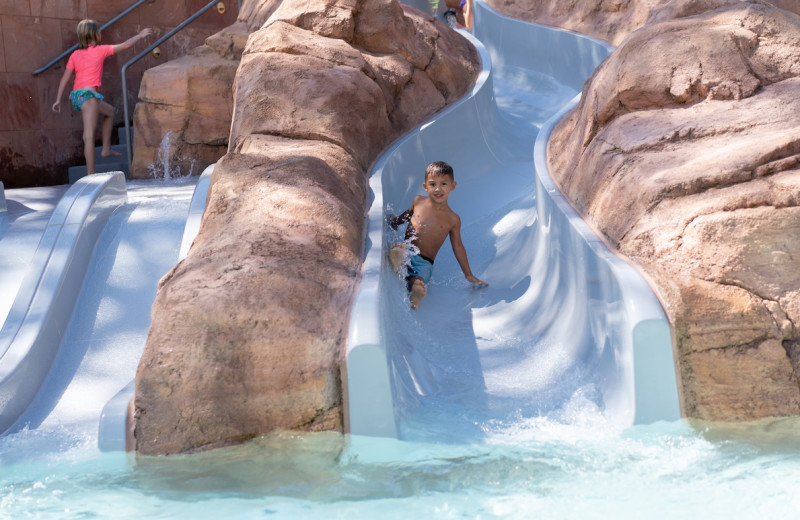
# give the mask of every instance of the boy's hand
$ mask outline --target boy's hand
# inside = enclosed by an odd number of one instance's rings
[[[488,286],[489,284],[479,279],[473,275],[469,275],[465,277],[469,282],[482,286]]]

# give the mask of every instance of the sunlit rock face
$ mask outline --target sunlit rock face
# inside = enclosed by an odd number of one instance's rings
[[[647,24],[656,23],[703,13],[725,6],[742,3],[740,0],[569,0],[488,0],[488,4],[507,16],[545,25],[567,29],[598,38],[617,45],[633,31]],[[770,0],[768,4],[800,14],[800,4],[795,0]]]
[[[715,420],[743,420],[800,413],[800,153],[800,16],[757,3],[737,3],[705,14],[647,26],[629,35],[586,84],[580,104],[557,125],[548,147],[549,165],[563,191],[619,251],[641,265],[658,289],[674,327],[686,414],[692,417]]]
[[[478,56],[467,40],[430,16],[392,0],[284,0],[248,38],[234,82],[229,151],[215,167],[202,227],[189,253],[160,283],[147,344],[136,378],[135,437],[137,451],[148,454],[185,452],[240,442],[274,429],[343,430],[341,366],[348,316],[361,268],[367,198],[366,170],[391,141],[465,93],[473,83],[478,69]],[[251,12],[264,14],[268,10],[251,5]]]

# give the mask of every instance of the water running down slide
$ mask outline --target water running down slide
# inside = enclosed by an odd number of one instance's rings
[[[370,181],[373,198],[369,214],[368,243],[362,283],[353,308],[347,348],[348,423],[351,434],[425,441],[473,441],[488,433],[539,416],[564,416],[575,402],[596,407],[611,423],[620,427],[681,417],[669,325],[656,297],[638,273],[609,252],[564,199],[550,179],[545,162],[545,145],[552,126],[577,100],[584,81],[611,51],[605,44],[582,36],[511,19],[476,1],[474,26],[484,70],[470,95],[400,141],[377,162]],[[384,224],[387,215],[404,211],[421,188],[425,166],[438,159],[453,164],[458,185],[448,201],[462,219],[462,235],[474,274],[491,284],[484,290],[468,285],[447,245],[440,250],[426,297],[415,312],[409,309],[403,281],[392,272],[385,255],[389,244],[403,238]]]

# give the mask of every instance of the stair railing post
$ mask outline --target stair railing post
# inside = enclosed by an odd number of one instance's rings
[[[128,167],[130,172],[132,165],[132,139],[130,133],[130,125],[129,112],[128,93],[126,77],[126,73],[129,66],[138,61],[148,54],[155,48],[181,30],[208,10],[215,6],[219,0],[213,0],[157,40],[133,58],[123,65],[121,73],[122,77],[122,84],[123,106],[125,122],[125,128],[126,140],[128,147],[127,153]]]

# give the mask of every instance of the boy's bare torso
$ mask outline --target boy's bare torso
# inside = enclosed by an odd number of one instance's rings
[[[446,204],[434,204],[429,197],[417,196],[414,200],[411,208],[402,215],[398,219],[408,218],[409,224],[406,230],[405,238],[419,249],[419,254],[430,259],[434,259],[442,245],[453,229],[460,225],[460,220],[457,214],[450,209]]]

